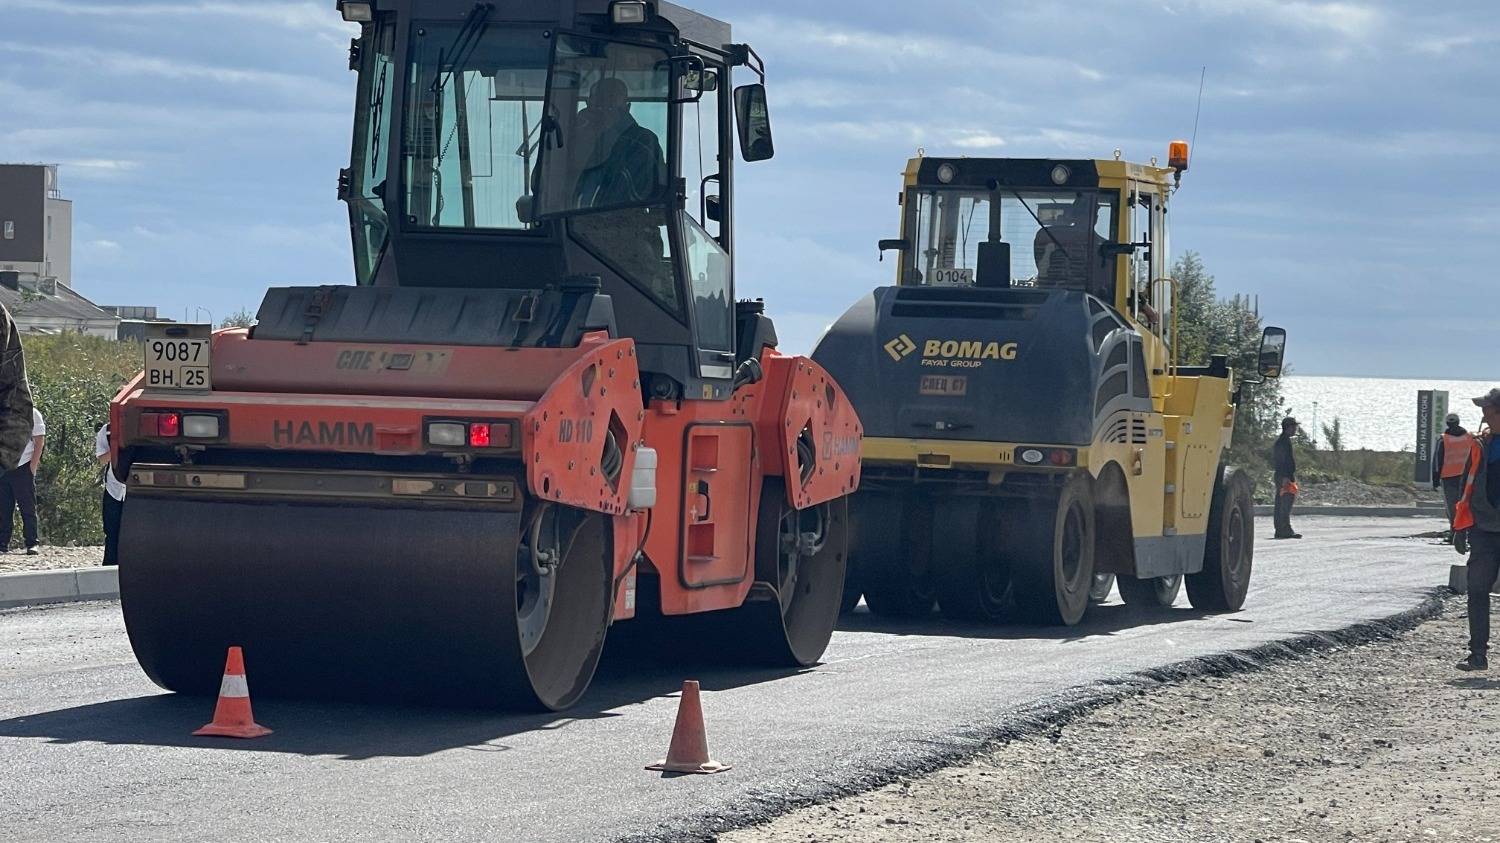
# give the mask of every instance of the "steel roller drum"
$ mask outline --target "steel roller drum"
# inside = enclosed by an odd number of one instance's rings
[[[257,695],[378,701],[413,700],[558,710],[574,703],[589,683],[603,645],[609,614],[609,578],[602,518],[587,518],[573,537],[557,578],[541,639],[524,645],[518,628],[517,561],[523,517],[520,512],[198,500],[131,495],[122,523],[120,581],[123,615],[138,662],[155,683],[174,692],[209,694],[217,691],[227,646],[243,646],[251,685]]]

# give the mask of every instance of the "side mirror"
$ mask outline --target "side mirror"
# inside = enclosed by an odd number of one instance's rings
[[[1011,272],[1011,248],[1009,243],[1002,241],[986,241],[978,244],[975,286],[982,288],[1008,288],[1012,286]]]
[[[909,241],[904,239],[881,239],[878,244],[879,249],[882,254],[887,251],[905,251],[910,249],[911,245]]]
[[[1258,357],[1258,369],[1260,376],[1268,379],[1279,378],[1283,371],[1287,337],[1287,332],[1282,328],[1270,327],[1265,329]]]
[[[723,222],[723,212],[722,201],[720,197],[716,195],[709,195],[705,197],[704,212],[706,219],[715,222]]]
[[[775,153],[773,136],[770,122],[766,90],[763,84],[756,83],[739,87],[734,92],[734,97],[741,153],[746,162],[755,162],[772,159]]]
[[[712,88],[707,81],[709,73],[702,58],[695,55],[675,56],[668,60],[677,83],[677,94],[672,100],[672,104],[689,104],[699,102],[706,91],[714,90],[717,86],[716,76]]]

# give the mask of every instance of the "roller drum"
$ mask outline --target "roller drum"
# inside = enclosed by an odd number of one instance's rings
[[[255,694],[299,697],[437,701],[531,709],[559,709],[575,703],[592,678],[608,623],[609,575],[602,518],[584,517],[557,572],[550,617],[540,643],[523,644],[517,621],[518,555],[524,518],[521,512],[189,500],[132,495],[122,524],[120,586],[125,622],[136,657],[153,682],[173,691],[208,694],[217,688],[226,647],[243,646]]]

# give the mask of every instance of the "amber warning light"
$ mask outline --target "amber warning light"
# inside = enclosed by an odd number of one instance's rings
[[[1180,173],[1187,171],[1189,167],[1189,145],[1187,141],[1178,140],[1170,142],[1168,161],[1170,168]]]

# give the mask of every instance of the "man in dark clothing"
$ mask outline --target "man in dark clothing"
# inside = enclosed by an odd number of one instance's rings
[[[1433,488],[1443,490],[1450,529],[1446,541],[1454,544],[1456,532],[1451,529],[1457,504],[1462,497],[1465,483],[1476,442],[1472,434],[1462,427],[1460,417],[1455,412],[1446,416],[1446,430],[1439,439],[1433,461]]]
[[[0,304],[0,473],[19,464],[23,452],[32,441],[33,421],[33,406],[25,368],[23,351],[19,333],[8,312]]]
[[[1494,431],[1500,428],[1500,387],[1473,402],[1482,409],[1485,428],[1478,439],[1479,451],[1470,470],[1464,496],[1457,508],[1454,529],[1466,531],[1471,551],[1467,567],[1468,616],[1470,635],[1470,656],[1456,666],[1463,671],[1487,670],[1487,651],[1490,634],[1490,596],[1500,572],[1500,449],[1494,441]]]
[[[1302,535],[1293,530],[1290,519],[1297,492],[1296,479],[1296,464],[1293,446],[1293,438],[1298,431],[1298,422],[1293,418],[1285,418],[1282,424],[1282,433],[1273,447],[1273,475],[1276,495],[1274,521],[1276,539],[1301,539]]]
[[[600,208],[651,203],[659,199],[667,185],[667,171],[661,143],[655,133],[639,125],[630,112],[629,90],[625,82],[616,78],[603,78],[594,85],[585,108],[577,115],[575,129],[582,142],[578,149],[589,157],[575,165],[580,169],[574,199],[575,208]]]

